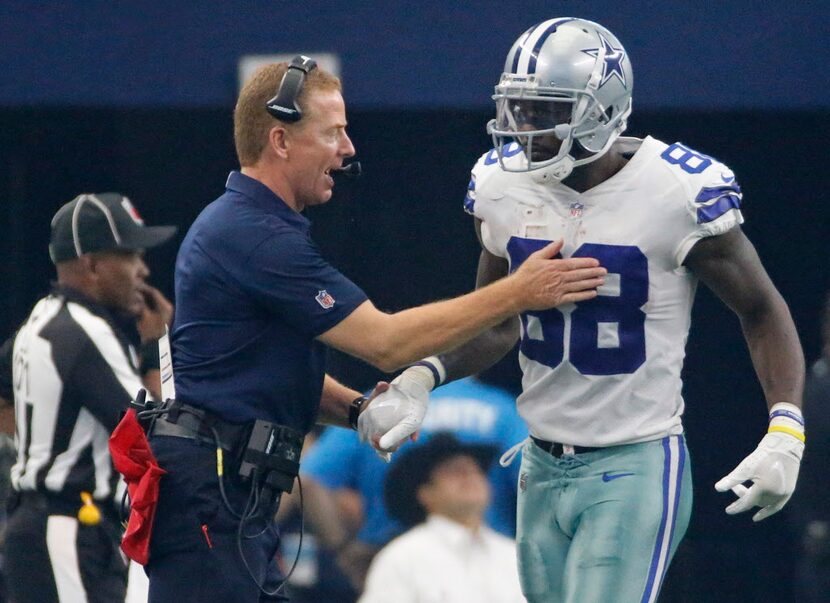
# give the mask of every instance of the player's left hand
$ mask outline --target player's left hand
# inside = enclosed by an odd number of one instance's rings
[[[430,390],[419,377],[422,371],[429,371],[423,367],[414,366],[406,370],[393,380],[388,389],[372,400],[358,418],[358,430],[361,441],[370,442],[381,457],[388,462],[391,458],[391,454],[408,438],[415,439],[426,412]]]
[[[804,443],[789,433],[773,432],[765,435],[756,449],[748,456],[730,473],[715,484],[715,489],[721,493],[731,489],[739,498],[726,508],[726,513],[731,515],[743,512],[757,506],[762,508],[753,516],[753,521],[758,522],[781,510],[789,500],[795,488],[804,448]],[[750,480],[754,483],[748,488],[742,484]]]

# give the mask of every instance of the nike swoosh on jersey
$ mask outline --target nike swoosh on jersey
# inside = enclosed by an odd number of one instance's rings
[[[635,474],[631,472],[623,473],[618,473],[604,472],[602,475],[602,482],[609,482],[616,479],[623,477],[634,475]]]

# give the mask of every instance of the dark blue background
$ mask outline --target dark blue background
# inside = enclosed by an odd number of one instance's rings
[[[644,0],[482,1],[471,2],[379,0],[311,0],[115,1],[111,0],[5,1],[0,10],[0,105],[191,106],[232,106],[237,88],[237,61],[241,55],[258,53],[331,52],[340,54],[347,98],[352,107],[486,107],[508,50],[515,39],[532,24],[556,16],[578,16],[601,22],[621,39],[634,65],[637,107],[827,107],[827,33],[830,29],[828,2],[804,1],[653,2]]]

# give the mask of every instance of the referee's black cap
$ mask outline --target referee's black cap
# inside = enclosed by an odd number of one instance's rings
[[[135,251],[158,246],[169,240],[176,232],[176,226],[146,226],[138,212],[127,197],[117,193],[109,192],[98,194],[81,194],[60,208],[51,221],[51,234],[49,247],[50,257],[55,264],[79,257],[86,253],[109,250],[124,250]]]

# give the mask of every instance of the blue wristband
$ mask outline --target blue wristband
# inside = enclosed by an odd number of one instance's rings
[[[781,416],[789,418],[804,426],[804,421],[802,417],[797,414],[787,410],[780,409],[770,413],[769,418],[771,420],[776,417]]]

